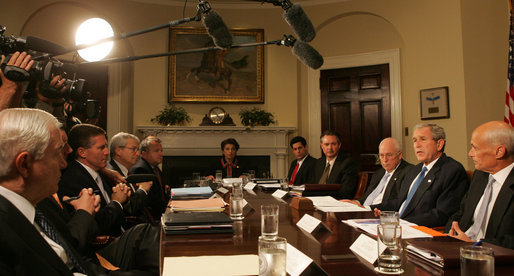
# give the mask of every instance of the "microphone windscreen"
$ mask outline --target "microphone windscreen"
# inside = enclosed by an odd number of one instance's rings
[[[26,48],[32,50],[34,50],[40,52],[55,54],[59,54],[65,52],[65,48],[62,46],[58,44],[39,38],[31,36],[26,37]]]
[[[319,52],[317,51],[311,46],[303,41],[297,40],[294,45],[292,49],[294,55],[302,62],[306,65],[313,69],[317,69],[321,67],[322,66],[324,62],[323,58]]]
[[[293,6],[284,12],[283,16],[286,22],[290,25],[294,32],[301,41],[309,42],[313,40],[316,34],[315,28],[312,23],[307,16],[300,5],[294,4]]]
[[[156,179],[156,178],[154,174],[132,174],[125,178],[125,180],[129,183],[138,183],[152,181]]]
[[[208,33],[212,38],[216,46],[223,48],[228,48],[233,44],[232,36],[229,31],[226,25],[220,16],[216,12],[211,10],[204,16],[202,22],[206,29]]]

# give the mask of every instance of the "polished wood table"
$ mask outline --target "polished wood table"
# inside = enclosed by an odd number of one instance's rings
[[[372,265],[356,256],[350,251],[349,247],[363,232],[340,221],[345,219],[368,218],[374,215],[370,212],[328,213],[317,211],[299,211],[290,207],[288,203],[290,199],[279,200],[271,196],[269,192],[260,191],[257,187],[254,194],[250,194],[245,190],[245,199],[252,208],[245,207],[245,217],[243,221],[235,221],[234,226],[234,234],[167,235],[161,234],[161,271],[164,257],[221,255],[258,254],[258,238],[260,234],[260,206],[264,204],[279,204],[280,208],[279,215],[279,237],[285,237],[290,244],[307,255],[326,272],[330,275],[376,275]],[[313,234],[307,233],[295,225],[302,216],[307,213],[321,220],[331,231],[317,231]],[[423,269],[413,264],[404,256],[403,261],[404,275],[434,275]],[[504,272],[514,273],[514,267],[496,267],[496,275],[500,275]],[[444,270],[444,275],[461,275],[458,269]]]

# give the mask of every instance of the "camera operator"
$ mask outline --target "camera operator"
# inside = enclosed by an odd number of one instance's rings
[[[65,105],[64,94],[66,89],[65,85],[66,79],[59,75],[55,75],[49,82],[49,86],[43,88],[40,81],[38,81],[35,87],[35,90],[37,98],[35,103],[34,108],[40,109],[46,111],[51,114],[55,117],[63,124],[66,120]],[[61,98],[50,98],[43,95],[41,89],[53,89],[63,94]]]
[[[24,81],[18,82],[12,81],[6,78],[0,68],[0,78],[1,82],[0,87],[0,110],[7,109],[5,108],[20,107],[21,105],[21,101],[23,93],[25,89],[28,84],[28,81]],[[29,55],[25,52],[19,53],[21,52],[16,51],[11,57],[7,63],[8,66],[18,67],[28,72],[32,66],[34,62],[31,58],[31,55]],[[5,56],[2,54],[0,63],[3,63]]]

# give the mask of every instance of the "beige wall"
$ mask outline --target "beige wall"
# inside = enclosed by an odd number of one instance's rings
[[[410,130],[419,121],[419,89],[449,86],[451,118],[432,121],[446,127],[448,143],[447,153],[469,167],[466,155],[470,133],[475,126],[484,121],[502,118],[505,80],[508,28],[508,1],[485,1],[474,0],[458,1],[361,0],[344,2],[337,4],[311,5],[309,0],[303,7],[319,32],[312,45],[325,57],[346,55],[388,49],[400,48],[401,57],[402,122]],[[119,0],[65,1],[25,0],[23,6],[14,0],[4,4],[0,12],[1,24],[8,27],[8,34],[33,35],[68,46],[72,45],[74,30],[83,19],[92,16],[104,17],[112,24],[116,33],[124,33],[182,18],[182,7],[166,6]],[[150,120],[167,102],[167,58],[158,58],[133,62],[132,66],[113,67],[114,72],[122,72],[110,76],[120,89],[117,95],[110,95],[109,99],[120,98],[121,110],[110,117],[112,122],[121,121],[117,124],[109,124],[110,131],[126,130],[134,131],[136,126],[150,124]],[[291,53],[290,48],[272,46],[265,47],[265,103],[259,106],[276,114],[279,126],[296,126],[300,135],[309,136],[307,70]],[[281,8],[263,6],[250,9],[218,8],[213,0],[211,6],[219,12],[229,27],[240,28],[261,28],[265,30],[265,40],[274,40],[292,32],[281,16]],[[167,29],[117,42],[113,56],[140,55],[167,51],[168,43]],[[192,125],[198,125],[202,117],[214,104],[181,104],[193,118]],[[218,104],[226,109],[239,125],[238,114],[241,108],[252,106],[247,104]],[[403,141],[407,160],[415,162],[410,137],[404,137]],[[310,146],[317,156],[319,152],[318,146]],[[188,8],[185,15],[192,15],[195,10]],[[202,26],[198,22],[186,26]]]

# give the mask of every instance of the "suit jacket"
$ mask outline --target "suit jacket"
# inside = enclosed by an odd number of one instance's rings
[[[357,189],[358,185],[358,181],[357,164],[350,155],[340,153],[337,157],[332,168],[326,183],[329,184],[340,184],[340,186],[338,198],[343,199],[349,199],[353,198]],[[326,157],[324,156],[317,160],[314,169],[314,183],[318,183],[322,175],[326,165]]]
[[[159,221],[162,214],[165,210],[169,201],[169,197],[165,191],[165,183],[159,183],[158,179],[155,179],[148,193],[148,197],[147,206],[150,213],[154,220]],[[142,158],[135,163],[135,165],[129,169],[130,174],[155,174],[155,172],[151,166],[147,161]],[[159,173],[161,174],[161,181],[162,179],[162,173],[159,169]]]
[[[133,194],[123,205],[123,209],[118,203],[111,201],[108,205],[103,196],[101,196],[101,207],[95,218],[100,228],[100,233],[108,235],[117,236],[121,235],[121,225],[124,221],[124,215],[138,215],[142,210],[146,199],[146,195],[143,191],[139,191]],[[59,189],[58,193],[60,198],[64,196],[77,196],[83,188],[91,188],[94,190],[99,190],[98,186],[96,182],[85,168],[75,160],[70,160],[68,164],[67,168],[63,170],[59,185]],[[112,194],[112,188],[107,180],[102,177],[102,181],[105,189],[110,198]]]
[[[30,223],[22,213],[4,197],[0,195],[0,232],[1,230],[0,241],[1,246],[0,255],[0,275],[72,275],[72,273],[68,268],[56,254],[36,229],[34,225]]]
[[[227,179],[228,175],[228,166],[224,168],[221,162],[221,160],[226,163],[224,156],[223,155],[220,159],[216,159],[214,163],[212,163],[211,168],[209,175],[211,175],[215,176],[216,169],[217,170],[221,170],[222,172],[222,177]],[[236,155],[235,159],[236,164],[236,168],[231,168],[231,174],[232,172],[231,178],[236,178],[241,176],[246,170],[243,163],[242,165]]]
[[[77,251],[83,255],[90,254],[91,249],[90,244],[96,237],[99,233],[99,229],[97,223],[92,215],[83,210],[79,210],[75,211],[71,205],[63,203],[63,209],[53,197],[48,197],[36,204],[36,209],[40,210],[44,213],[46,217],[57,225],[56,221],[67,226],[67,230],[62,232],[70,233],[67,236],[70,245],[77,249]]]
[[[430,227],[444,226],[451,215],[457,211],[460,206],[456,203],[460,201],[468,189],[468,180],[467,175],[462,165],[454,159],[443,154],[425,176],[405,210],[401,218],[420,225]],[[378,205],[371,205],[372,209],[377,208],[381,210],[399,211],[402,203],[406,200],[411,184],[420,172],[424,163],[420,163],[409,170],[404,179],[401,186],[400,195],[397,199],[389,200]]]
[[[389,179],[387,186],[382,199],[382,202],[389,200],[396,199],[400,191],[401,184],[407,172],[413,165],[407,162],[402,159],[400,163],[396,169],[393,174]],[[362,197],[358,200],[362,205],[369,195],[373,192],[380,182],[380,181],[385,174],[385,169],[381,167],[374,173],[366,190]]]
[[[108,163],[107,166],[109,168],[116,171],[122,175],[122,176],[126,177],[119,166],[118,165],[114,160],[114,159],[111,158]]]
[[[490,216],[484,240],[501,246],[514,249],[514,170],[511,170],[502,187],[497,197]],[[489,173],[477,170],[475,170],[471,183],[470,188],[461,202],[459,211],[454,214],[447,223],[446,230],[448,232],[453,221],[458,221],[461,230],[466,231],[474,224],[473,216],[478,203],[483,194],[488,182]]]
[[[310,184],[314,182],[313,177],[314,179],[314,169],[313,169],[315,162],[316,164],[316,159],[314,158],[310,155],[308,155],[304,160],[296,175],[295,180],[292,185],[295,185]],[[291,179],[295,166],[296,168],[297,160],[292,160],[288,175],[288,179]]]

